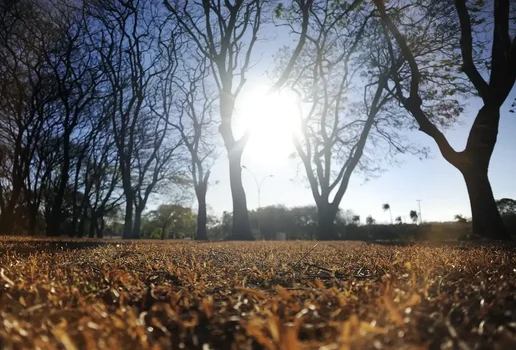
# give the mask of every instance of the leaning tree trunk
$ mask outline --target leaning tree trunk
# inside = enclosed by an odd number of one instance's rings
[[[231,239],[236,240],[253,240],[255,239],[251,232],[245,192],[242,183],[241,152],[228,152],[229,159],[230,181],[233,205],[233,222]]]
[[[206,200],[207,184],[202,183],[196,187],[196,194],[198,202],[197,225],[197,230],[196,239],[199,240],[204,240],[204,241],[208,240],[207,231],[207,209]]]

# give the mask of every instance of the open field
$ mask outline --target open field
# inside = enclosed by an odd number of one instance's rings
[[[391,246],[361,243],[320,243],[314,247],[315,242],[255,242],[251,243],[139,242],[135,243],[99,241],[39,241],[4,239],[0,241],[0,348],[77,349],[81,348],[138,349],[156,348],[243,349],[441,349],[516,348],[516,250],[515,246],[459,244],[408,245]]]

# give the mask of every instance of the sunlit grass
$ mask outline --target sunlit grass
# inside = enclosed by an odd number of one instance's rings
[[[175,348],[181,346],[185,348],[208,348],[251,348],[255,346],[271,349],[310,349],[405,348],[452,348],[456,345],[509,348],[516,341],[514,303],[516,289],[514,248],[505,246],[484,246],[468,244],[389,246],[360,243],[324,243],[296,242],[213,243],[175,242],[102,243],[81,249],[77,244],[46,240],[38,242],[19,240],[0,240],[0,341],[8,348],[34,347],[53,349],[57,343],[67,349],[86,348]]]

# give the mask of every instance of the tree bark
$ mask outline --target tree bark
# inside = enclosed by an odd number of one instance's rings
[[[246,197],[242,182],[241,152],[228,152],[230,176],[230,182],[233,205],[233,222],[231,240],[254,240],[250,227],[249,216],[247,208]]]
[[[196,239],[206,241],[208,240],[207,231],[207,211],[206,200],[207,184],[201,183],[196,189],[196,194],[198,202],[197,225],[197,230]]]
[[[132,239],[138,239],[140,238],[141,222],[142,213],[145,206],[141,206],[143,207],[135,208],[135,214],[134,225],[132,235]]]
[[[88,238],[94,238],[95,236],[95,229],[96,223],[98,219],[96,214],[92,212],[91,214],[91,218],[89,228]],[[84,219],[81,223],[82,224],[84,223]]]
[[[52,237],[60,236],[61,215],[64,197],[67,183],[68,183],[70,167],[71,160],[70,159],[70,134],[65,132],[63,143],[63,166],[62,166],[58,190],[56,195],[53,200],[52,209],[52,213],[50,218],[50,222],[47,222],[46,229],[46,235]]]
[[[123,239],[131,239],[133,238],[132,234],[133,234],[132,226],[133,222],[133,196],[126,191],[126,202],[125,215],[124,222],[123,235]]]
[[[493,239],[497,239],[501,240],[510,239],[510,237],[507,233],[501,217],[498,210],[488,177],[487,168],[482,170],[478,169],[463,172],[469,196],[472,215],[472,228],[474,234]]]
[[[9,198],[8,204],[0,217],[0,235],[8,235],[13,234],[15,213],[15,209],[21,194],[22,184],[20,180],[13,182],[13,187],[10,199]]]
[[[336,236],[335,221],[337,211],[332,208],[331,205],[326,205],[320,204],[317,206],[318,210],[318,240],[334,240]]]

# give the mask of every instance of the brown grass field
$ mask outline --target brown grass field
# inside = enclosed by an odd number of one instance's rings
[[[0,349],[204,349],[491,349],[516,349],[516,247],[509,245],[463,243],[387,245],[362,243],[312,242],[236,242],[214,243],[174,242],[53,241],[4,238],[0,242]]]

